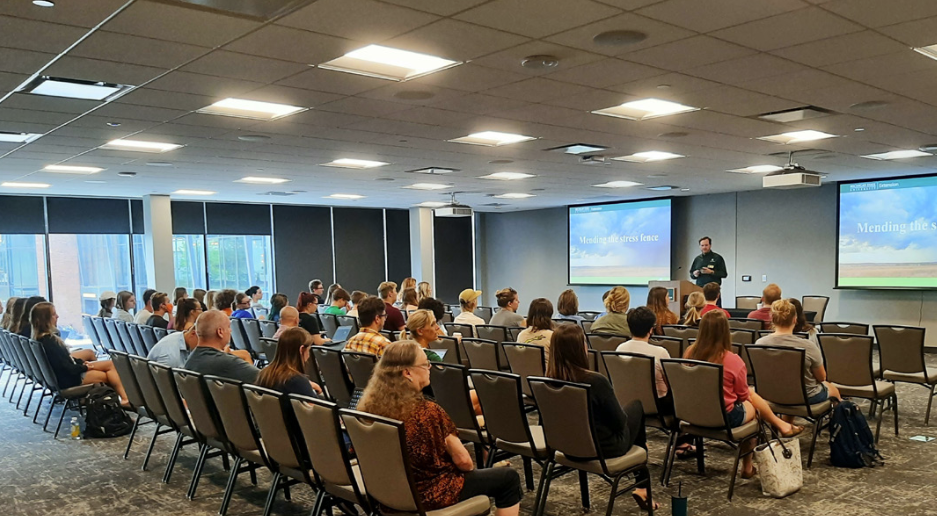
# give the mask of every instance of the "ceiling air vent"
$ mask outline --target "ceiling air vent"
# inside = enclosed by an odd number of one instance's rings
[[[812,106],[803,107],[755,115],[756,118],[768,121],[784,123],[794,122],[822,117],[831,115],[836,113],[825,109]]]
[[[163,3],[195,8],[201,10],[262,21],[267,21],[298,9],[312,2],[314,0],[156,0]]]

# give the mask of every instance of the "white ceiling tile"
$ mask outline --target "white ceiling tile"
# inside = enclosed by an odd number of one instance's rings
[[[905,46],[891,39],[870,30],[844,35],[776,50],[771,53],[778,56],[811,66],[818,67],[899,52],[907,50]]]
[[[913,47],[922,47],[937,44],[937,16],[933,16],[928,18],[919,19],[886,27],[879,28],[878,31],[883,33],[900,42]]]
[[[458,19],[480,25],[535,38],[540,38],[567,30],[605,18],[620,14],[621,10],[589,0],[495,0],[454,16]]]
[[[181,69],[185,71],[217,76],[260,81],[267,83],[272,83],[308,69],[308,66],[274,59],[270,59],[220,50],[216,50]]]
[[[187,93],[208,96],[216,96],[220,98],[235,97],[250,91],[263,87],[263,83],[200,74],[180,71],[173,71],[147,85],[148,88],[157,89],[166,91]]]
[[[447,101],[466,95],[463,91],[408,82],[394,82],[384,81],[389,83],[385,86],[369,90],[357,95],[362,97],[397,102],[409,105],[429,105]],[[427,94],[429,98],[409,98],[408,96],[416,93]]]
[[[280,85],[339,94],[352,95],[391,84],[388,80],[318,68],[308,68],[304,71],[277,83]]]
[[[139,86],[166,72],[166,69],[118,62],[84,58],[65,55],[43,72],[50,76],[84,80],[108,82],[112,83]]]
[[[861,26],[815,7],[798,10],[711,33],[715,37],[763,51],[767,51],[863,30]]]
[[[15,108],[10,104],[4,102],[0,107],[0,120],[8,122],[14,122],[20,124],[28,124],[47,125],[49,130],[66,122],[75,117],[75,113],[70,113],[66,111],[41,111]],[[18,132],[34,132],[23,129]],[[42,134],[48,130],[42,130]]]
[[[692,36],[694,32],[648,18],[630,13],[612,17],[558,34],[545,38],[549,41],[575,48],[610,56],[621,55]],[[596,44],[593,39],[597,34],[614,30],[628,30],[646,33],[647,38],[640,42],[624,46],[610,46]]]
[[[382,119],[378,118],[355,124],[348,128],[352,129],[387,134],[395,136],[395,140],[387,140],[388,143],[407,144],[409,137],[445,140],[461,136],[461,129],[438,127],[440,126],[408,121]]]
[[[793,73],[806,70],[804,66],[776,57],[766,54],[757,54],[730,60],[690,69],[685,71],[686,74],[700,77],[725,84],[731,84],[768,77]]]
[[[718,83],[684,74],[676,73],[671,73],[650,78],[628,82],[608,87],[608,89],[641,97],[656,97],[679,98],[683,93],[716,87]]]
[[[524,101],[481,94],[468,94],[450,101],[440,102],[433,105],[436,107],[480,115],[491,114],[507,110],[520,108],[530,103]]]
[[[691,105],[710,110],[746,117],[800,107],[800,103],[728,86],[704,90],[686,94],[680,99]]]
[[[787,93],[789,97],[807,104],[838,112],[853,112],[859,115],[863,114],[858,110],[851,110],[850,106],[861,102],[878,101],[892,102],[898,97],[887,92],[864,84],[854,82],[850,84],[792,92]]]
[[[789,95],[798,92],[827,88],[844,87],[851,85],[851,81],[823,71],[810,69],[802,72],[744,82],[739,85],[740,87],[784,98],[793,98]]]
[[[527,39],[516,35],[450,19],[444,19],[383,42],[388,46],[424,53],[452,60],[466,61],[524,43]]]
[[[719,62],[754,54],[754,50],[706,36],[694,37],[660,45],[648,49],[635,51],[624,56],[625,59],[656,67],[674,71],[680,71],[701,66],[707,64]]]
[[[185,7],[150,1],[136,1],[104,26],[105,31],[171,41],[212,48],[223,44],[259,26],[258,22],[235,17],[222,15]]]
[[[196,95],[145,88],[139,88],[131,92],[120,97],[116,101],[124,104],[128,104],[157,107],[189,111],[200,109],[220,99],[215,97]]]
[[[395,112],[409,109],[409,106],[399,103],[356,97],[345,97],[345,98],[331,102],[318,106],[317,110],[350,114],[369,117],[380,117]]]
[[[343,113],[314,109],[285,118],[280,120],[269,122],[264,125],[264,130],[274,131],[277,126],[284,125],[289,125],[293,126],[301,124],[329,127],[343,127],[348,126],[368,120],[368,117],[347,113]]]
[[[0,16],[0,47],[17,48],[58,54],[83,36],[88,30],[78,27]]]
[[[136,106],[112,102],[102,107],[94,112],[96,116],[104,117],[127,118],[125,119],[159,122],[164,122],[172,120],[188,113],[182,110],[175,110],[163,108],[140,106]]]
[[[430,107],[418,107],[389,114],[384,117],[389,119],[441,126],[456,126],[461,122],[473,116],[467,113]]]
[[[896,82],[896,77],[915,72],[921,71],[926,73],[937,68],[937,62],[915,52],[908,50],[897,53],[878,56],[822,67],[827,71],[876,86],[881,85],[886,88]]]
[[[437,16],[372,0],[319,0],[277,21],[277,24],[319,33],[342,37],[364,43],[377,43],[437,20]]]
[[[823,8],[868,27],[881,27],[937,15],[937,3],[930,0],[891,0],[884,2],[873,0],[837,0],[826,3]]]
[[[444,16],[448,16],[471,8],[476,5],[486,2],[487,0],[384,0],[385,2],[428,12]]]
[[[545,104],[564,107],[588,112],[622,104],[628,100],[628,96],[620,93],[599,89],[591,89],[580,94],[565,96],[546,101]]]
[[[550,74],[546,78],[599,88],[603,88],[622,83],[666,74],[666,70],[613,58],[606,58],[601,61],[591,63],[565,70],[561,70]]]
[[[809,5],[800,0],[775,0],[768,2],[754,2],[747,0],[709,0],[702,2],[695,0],[669,0],[637,10],[639,14],[702,33],[749,22],[802,8]]]
[[[69,55],[73,56],[164,68],[172,68],[183,64],[207,52],[206,48],[191,45],[138,37],[101,31],[97,31],[72,50]]]
[[[469,63],[409,81],[414,84],[426,84],[450,88],[465,91],[477,92],[526,79],[525,75],[499,70],[491,69]]]
[[[27,74],[31,75],[37,71],[52,60],[56,56],[52,54],[21,50],[4,48],[0,48],[0,53],[3,57],[0,61],[0,71]]]
[[[603,59],[602,55],[586,52],[572,48],[543,41],[531,41],[521,45],[474,60],[473,62],[480,65],[529,75],[544,75],[559,71],[572,69],[581,65]],[[553,68],[543,68],[539,69],[522,66],[522,62],[527,57],[540,55],[551,56],[557,59],[559,64]]]
[[[704,110],[672,116],[661,119],[661,122],[675,127],[681,127],[727,134],[751,138],[774,134],[783,131],[783,125]]]
[[[5,72],[0,72],[0,96],[1,96],[21,85],[31,75]]]
[[[347,39],[291,28],[272,25],[268,25],[227,45],[223,49],[245,54],[311,65],[320,64],[340,56],[361,46],[361,44]]]
[[[662,0],[597,0],[601,3],[627,10],[634,10],[652,4],[660,2]]]
[[[252,91],[239,95],[239,98],[298,106],[303,107],[312,107],[338,100],[344,96],[337,94],[290,87],[279,85],[268,85]]]
[[[5,1],[0,3],[0,14],[11,15],[15,17],[83,27],[94,27],[127,3],[126,0],[95,0],[94,2],[72,1],[63,1],[56,4],[54,8],[37,8],[30,2]]]
[[[555,81],[539,77],[537,77],[487,90],[484,94],[512,98],[532,102],[540,102],[565,96],[581,94],[590,91],[588,87]]]

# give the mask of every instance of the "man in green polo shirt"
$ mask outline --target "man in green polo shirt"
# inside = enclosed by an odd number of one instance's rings
[[[690,269],[690,275],[694,279],[696,284],[701,287],[711,282],[714,282],[721,285],[722,279],[727,277],[727,270],[725,262],[722,256],[716,253],[711,250],[711,237],[705,236],[699,240],[699,245],[702,253],[694,259]]]

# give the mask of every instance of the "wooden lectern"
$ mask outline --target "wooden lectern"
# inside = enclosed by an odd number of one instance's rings
[[[685,280],[677,280],[675,281],[652,281],[648,283],[648,288],[663,287],[668,290],[669,306],[670,310],[681,316],[685,310],[686,297],[691,293],[697,291],[702,292],[703,289],[692,282]]]

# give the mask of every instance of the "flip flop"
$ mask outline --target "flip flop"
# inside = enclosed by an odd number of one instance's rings
[[[679,447],[676,451],[676,457],[682,460],[691,459],[696,457],[697,453],[696,447],[692,445],[687,445],[683,447]]]
[[[791,431],[788,433],[781,433],[781,436],[787,438],[796,436],[803,432],[805,428],[804,426],[796,425],[791,424]]]
[[[646,499],[642,497],[635,493],[631,493],[633,498],[639,507],[643,511],[649,511],[650,507]],[[660,508],[660,504],[655,501],[654,504],[654,509],[656,510]]]

